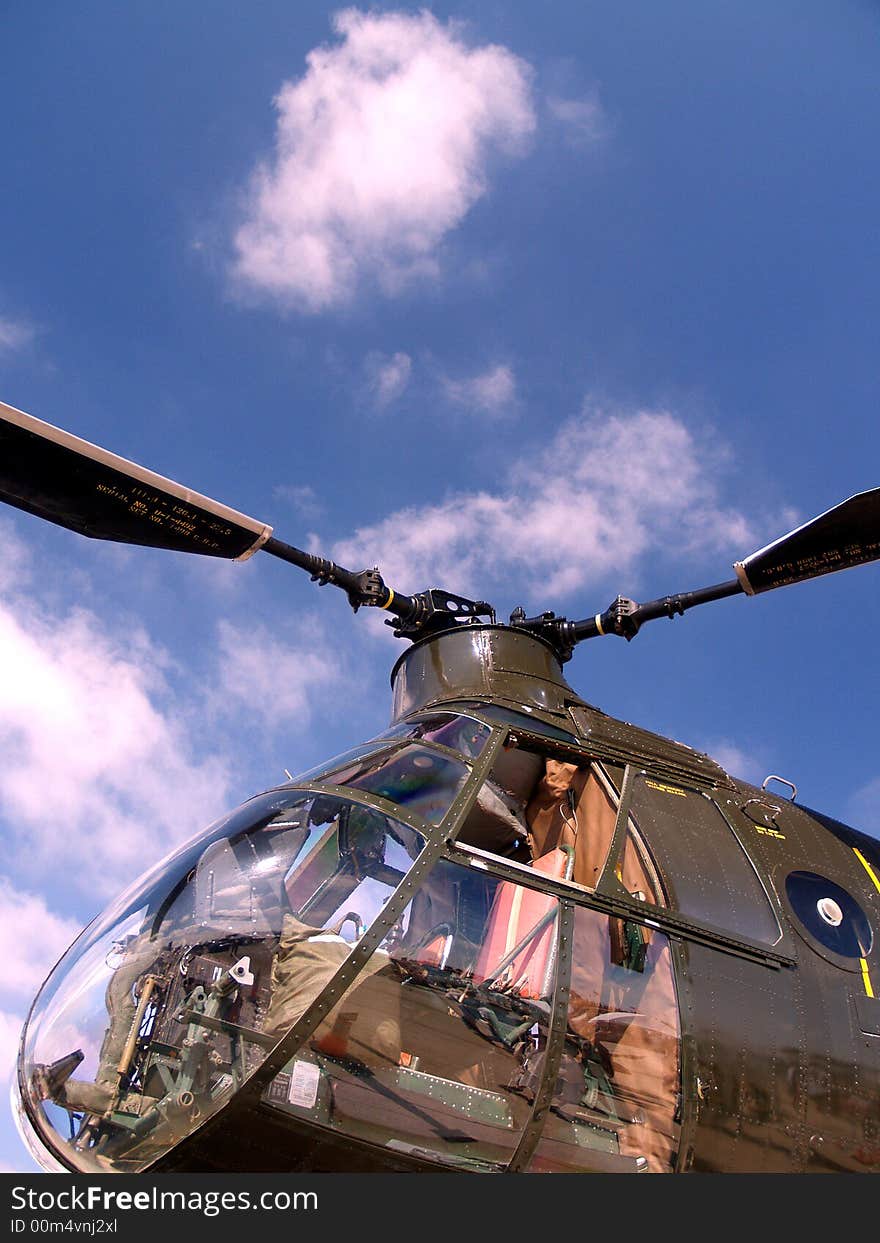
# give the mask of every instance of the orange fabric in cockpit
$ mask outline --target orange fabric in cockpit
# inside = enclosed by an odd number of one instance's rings
[[[617,812],[603,784],[592,769],[548,758],[545,771],[528,806],[529,839],[533,857],[538,857],[562,844],[575,845],[575,860],[572,881],[594,889],[603,870],[614,834]],[[659,905],[664,904],[635,849],[632,834],[627,834],[618,876],[627,894],[644,894],[644,899]],[[569,789],[574,797],[575,812],[572,816],[567,796]]]
[[[665,937],[657,934],[649,946],[643,972],[629,971],[613,963],[609,920],[598,913],[579,909],[576,914],[569,1023],[570,1028],[602,1049],[610,1061],[614,1091],[622,1109],[638,1119],[618,1126],[621,1153],[646,1157],[650,1171],[663,1172],[671,1167],[676,1141],[675,1113],[679,1088],[679,1056],[678,1013],[669,945]]]
[[[555,916],[557,903],[554,898],[509,882],[504,882],[498,886],[490,914],[482,947],[475,966],[474,977],[478,983],[497,977],[502,963],[529,934],[533,933],[501,975],[521,996],[536,998],[548,996],[552,990],[556,935]],[[555,850],[533,863],[534,868],[556,878],[562,878],[568,858],[562,850]]]
[[[615,826],[616,814],[604,789],[590,769],[547,758],[545,772],[528,806],[527,817],[530,828],[530,843],[533,855],[537,857],[560,845],[570,845],[575,847],[575,860],[572,878],[576,883],[591,887],[596,885],[609,850]],[[570,789],[574,798],[575,814],[570,811],[567,795]]]
[[[624,923],[588,909],[576,910],[569,1016],[569,1030],[596,1046],[609,1066],[611,1087],[622,1119],[612,1125],[618,1135],[621,1154],[645,1158],[651,1171],[670,1170],[677,1145],[676,1107],[679,1088],[679,1022],[670,951],[667,939],[648,928],[641,930],[647,945],[643,971],[626,969],[619,950]],[[563,843],[575,846],[574,882],[595,888],[606,861],[616,822],[616,810],[597,775],[588,769],[548,758],[545,772],[529,804],[530,844],[537,855]],[[628,894],[643,894],[649,901],[663,905],[663,899],[652,882],[629,831],[617,875]],[[572,816],[567,795],[572,790],[576,813]]]

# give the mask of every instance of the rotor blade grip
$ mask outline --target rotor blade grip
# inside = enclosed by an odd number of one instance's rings
[[[303,551],[272,536],[263,546],[263,551],[305,570],[315,579],[322,583],[329,583],[346,591],[351,597],[356,597],[359,604],[368,602],[359,598],[363,593],[362,576],[346,569],[327,559]]]
[[[329,567],[333,564],[315,555],[307,553],[272,536],[263,546],[263,551],[278,558],[305,570],[311,574],[320,575],[322,567]]]
[[[568,633],[572,643],[576,644],[586,639],[607,634],[615,634],[628,639],[635,637],[641,625],[648,621],[682,614],[687,610],[701,604],[744,592],[744,588],[737,578],[723,583],[684,593],[664,597],[638,605],[625,597],[618,597],[604,613],[573,623],[568,623]]]
[[[379,607],[404,620],[412,616],[417,607],[414,598],[396,593],[385,584],[378,570],[369,570],[356,573],[346,569],[329,560],[287,544],[273,536],[263,544],[263,551],[305,570],[320,583],[329,583],[346,591],[353,606]]]
[[[239,560],[249,557],[271,537],[271,527],[93,444],[0,402],[0,499],[24,511],[91,538]]]
[[[698,605],[744,592],[744,588],[738,578],[723,583],[692,591],[669,596],[639,605],[634,616],[639,624],[665,616],[672,617]]]

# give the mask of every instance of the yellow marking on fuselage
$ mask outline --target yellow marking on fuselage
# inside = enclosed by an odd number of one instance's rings
[[[860,962],[864,986],[867,996],[873,998],[874,994],[870,978],[867,961],[861,957]]]
[[[870,864],[864,856],[855,846],[853,849],[855,854],[862,864],[879,892],[880,892],[880,881]]]
[[[778,830],[763,826],[755,825],[756,831],[761,834],[770,836],[780,840],[785,840],[785,835]]]
[[[646,778],[645,785],[650,788],[662,792],[677,795],[683,797],[687,797],[686,791],[676,787],[663,783],[654,781]]]

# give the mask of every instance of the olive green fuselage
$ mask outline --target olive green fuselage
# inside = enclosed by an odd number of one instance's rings
[[[671,943],[680,1023],[680,1141],[673,1168],[684,1171],[880,1171],[880,1001],[872,995],[880,973],[876,940],[868,953],[848,958],[823,945],[799,919],[786,894],[786,878],[795,873],[819,874],[855,897],[873,927],[880,927],[877,842],[782,798],[733,779],[705,755],[607,716],[583,701],[568,685],[552,649],[534,637],[500,626],[472,626],[423,640],[404,654],[392,674],[394,722],[442,705],[510,722],[520,746],[538,742],[563,757],[604,761],[622,776],[624,797],[635,773],[664,796],[640,813],[640,826],[668,891],[705,892],[707,905],[700,919],[674,908],[656,919]],[[215,1119],[174,1150],[156,1169],[415,1170],[437,1168],[433,1162],[275,1117],[246,1089]],[[548,880],[546,890],[565,902],[607,911],[625,909],[611,879],[593,895],[569,893]],[[689,791],[713,806],[713,818],[700,825],[704,849],[695,850],[693,831],[679,832],[682,799]],[[736,878],[745,856],[760,883],[744,893],[728,883],[716,919],[708,918],[721,873]],[[766,925],[769,910],[779,929],[774,939],[749,936],[750,928]]]

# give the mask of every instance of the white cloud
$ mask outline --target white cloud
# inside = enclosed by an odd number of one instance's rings
[[[379,409],[383,409],[399,398],[406,389],[409,383],[412,369],[412,361],[409,355],[399,350],[389,357],[375,352],[367,356],[366,364],[367,380],[373,402]]]
[[[754,541],[745,516],[722,505],[713,481],[716,451],[704,448],[682,422],[664,410],[621,414],[590,410],[564,425],[538,449],[524,445],[522,458],[501,475],[498,489],[453,494],[439,504],[401,510],[334,547],[333,557],[342,564],[379,563],[385,578],[395,589],[410,592],[440,583],[455,591],[483,596],[491,590],[515,581],[517,594],[542,606],[613,574],[619,583],[650,553],[740,552]]]
[[[49,909],[42,898],[32,893],[18,891],[7,877],[0,877],[0,962],[4,963],[0,987],[4,1007],[11,1005],[22,1008],[22,1013],[0,1008],[0,1082],[7,1081],[15,1063],[25,1011],[48,973],[82,929],[79,922],[61,917]]]
[[[7,1084],[15,1066],[22,1027],[24,1020],[21,1015],[0,1010],[0,1083]]]
[[[7,823],[17,829],[19,870],[45,875],[45,869],[88,892],[110,893],[173,845],[193,834],[226,806],[229,785],[226,766],[218,756],[194,759],[186,720],[167,701],[169,694],[163,670],[168,659],[139,633],[115,638],[97,617],[82,610],[55,618],[42,613],[25,595],[17,595],[12,606],[0,605],[0,745],[4,759],[0,772],[0,808]]]
[[[465,380],[454,380],[447,377],[443,379],[443,385],[447,395],[454,403],[472,411],[477,411],[491,415],[498,415],[510,409],[515,401],[516,393],[516,383],[512,368],[506,364],[498,364],[483,373]]]
[[[281,639],[263,627],[240,627],[222,620],[218,626],[219,650],[219,675],[213,698],[213,710],[218,713],[240,715],[243,707],[250,716],[271,725],[294,721],[301,730],[309,724],[314,691],[338,689],[343,683],[344,673],[339,657],[328,641],[320,620],[308,617],[289,635]]]
[[[29,880],[50,877],[75,892],[102,899],[227,810],[242,762],[231,736],[241,721],[258,720],[262,730],[279,725],[304,729],[310,721],[309,696],[314,689],[335,688],[343,674],[338,656],[315,618],[269,631],[222,622],[203,645],[204,674],[196,688],[181,684],[182,672],[140,629],[112,624],[84,609],[53,611],[27,589],[29,555],[10,523],[0,520],[0,539],[4,552],[0,575],[0,809],[8,859],[15,859],[15,873]]]
[[[760,785],[769,771],[766,763],[752,753],[746,751],[731,741],[722,739],[711,743],[705,748],[709,755],[729,773],[733,776],[754,785]]]
[[[24,348],[32,342],[36,335],[36,328],[26,320],[0,316],[0,353],[11,353]]]
[[[43,898],[32,893],[19,891],[7,877],[0,877],[0,960],[3,964],[0,991],[7,1000],[11,995],[29,1002],[54,964],[81,931],[81,923],[60,916],[48,908]]]
[[[488,188],[488,160],[497,151],[516,155],[535,126],[528,65],[501,45],[468,46],[459,23],[443,24],[429,13],[364,13],[348,8],[335,16],[333,24],[340,42],[310,51],[304,76],[283,85],[275,101],[278,117],[274,162],[258,167],[248,195],[246,220],[236,235],[236,274],[245,284],[312,313],[350,300],[362,280],[375,281],[389,293],[416,275],[437,275],[438,246]]]
[[[7,518],[0,516],[0,546],[4,552],[0,560],[0,593],[4,593],[19,590],[26,584],[30,577],[32,561],[30,551],[16,534],[13,525]]]
[[[291,505],[303,518],[312,519],[324,513],[324,505],[319,501],[316,491],[309,485],[277,485],[273,490],[273,498]]]
[[[596,142],[605,137],[607,130],[606,118],[597,96],[594,94],[582,97],[565,97],[558,95],[549,95],[546,100],[547,109],[553,118],[564,126],[570,141],[578,145]]]

